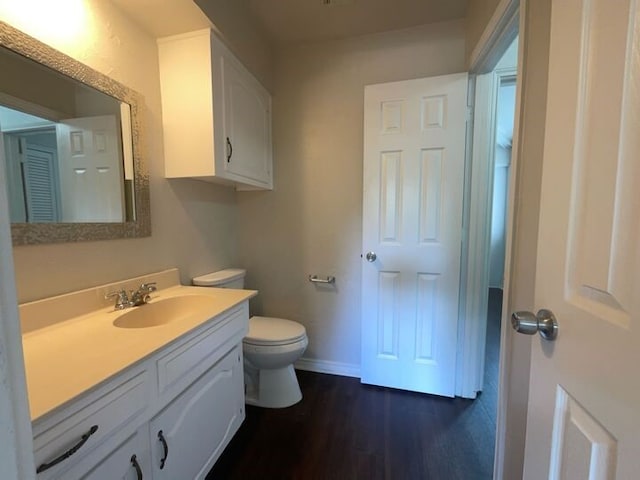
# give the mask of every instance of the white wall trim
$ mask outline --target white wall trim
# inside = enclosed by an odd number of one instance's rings
[[[54,122],[58,122],[69,116],[69,113],[65,114],[48,108],[13,96],[0,91],[0,101],[3,106],[39,117]]]
[[[2,470],[2,478],[26,480],[35,479],[32,434],[26,387],[22,347],[14,272],[11,230],[9,216],[5,172],[4,146],[0,134],[0,257],[2,261],[0,265],[0,420],[0,463]]]
[[[470,180],[465,186],[465,233],[463,241],[463,263],[461,271],[460,313],[461,323],[458,340],[456,395],[466,398],[475,398],[483,384],[489,278],[490,231],[493,184],[493,172],[496,104],[500,78],[492,71],[518,34],[520,6],[520,0],[501,0],[471,56],[472,87],[470,91],[475,94],[469,99],[473,107],[473,135],[471,153],[466,160],[472,164],[466,168]],[[509,268],[510,258],[505,258],[505,269]],[[475,128],[490,124],[490,129]]]
[[[465,274],[463,281],[462,309],[464,321],[464,331],[461,339],[462,345],[458,371],[459,378],[457,395],[466,398],[475,398],[478,391],[482,390],[483,380],[487,317],[491,210],[493,183],[492,167],[495,148],[495,135],[497,92],[497,76],[493,73],[475,76],[475,99],[473,137],[468,205],[469,205],[468,237]]]
[[[302,357],[294,365],[296,369],[319,373],[323,373],[349,377],[360,378],[360,366],[356,364],[352,364],[316,359],[306,358]]]
[[[469,62],[469,69],[471,73],[481,74],[491,72],[503,53],[514,39],[518,31],[518,23],[520,0],[501,0],[471,54]]]
[[[490,263],[491,223],[496,146],[497,104],[500,86],[504,78],[516,77],[517,70],[513,68],[506,68],[475,77],[475,98],[474,125],[469,206],[468,237],[463,294],[462,316],[464,320],[464,332],[461,339],[463,352],[458,360],[461,364],[458,372],[459,380],[456,394],[465,398],[475,398],[478,391],[482,390],[484,379],[486,337]]]

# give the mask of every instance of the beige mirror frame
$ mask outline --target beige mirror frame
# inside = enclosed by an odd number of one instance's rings
[[[105,240],[114,239],[146,237],[151,235],[150,218],[149,176],[145,166],[141,147],[142,131],[140,118],[142,101],[141,95],[118,82],[5,23],[0,21],[0,46],[4,47],[104,93],[130,106],[133,154],[135,202],[135,220],[119,223],[15,223],[11,225],[13,245],[21,245]]]

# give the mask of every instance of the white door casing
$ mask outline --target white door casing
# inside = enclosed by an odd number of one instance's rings
[[[19,318],[11,236],[11,229],[8,203],[4,137],[0,134],[0,256],[3,260],[0,264],[0,419],[0,446],[0,463],[3,478],[18,478],[22,480],[31,480],[36,478],[33,452],[32,433],[27,394]]]
[[[365,86],[363,202],[363,253],[374,251],[378,257],[373,263],[363,259],[362,335],[361,380],[365,383],[449,396],[455,393],[456,347],[457,343],[466,118],[467,73]]]
[[[536,307],[552,309],[559,322],[559,337],[554,344],[535,337],[532,352],[524,478],[528,480],[548,479],[631,479],[640,476],[640,378],[637,371],[640,357],[640,192],[636,184],[640,176],[640,20],[637,0],[563,0],[552,4],[549,79],[536,281]]]

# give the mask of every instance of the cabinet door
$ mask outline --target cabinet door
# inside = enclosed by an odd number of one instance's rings
[[[172,402],[150,422],[152,466],[154,480],[163,479],[171,480],[180,479],[203,479],[244,420],[244,403],[242,357],[240,347],[236,346],[192,385]]]
[[[271,141],[271,100],[268,93],[233,57],[223,54],[220,59],[222,67],[224,106],[223,137],[225,144],[225,171],[236,177],[230,177],[248,184],[270,188],[272,187],[271,165],[272,160]]]

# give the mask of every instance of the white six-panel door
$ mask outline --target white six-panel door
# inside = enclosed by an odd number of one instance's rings
[[[123,176],[123,154],[116,117],[112,115],[67,119],[56,124],[60,182],[62,222],[125,222],[122,180]]]
[[[377,256],[373,262],[363,258],[362,337],[361,379],[365,383],[449,396],[454,396],[457,339],[466,117],[467,73],[365,86],[363,210],[363,253],[372,252]]]
[[[640,478],[640,268],[640,78],[640,19],[637,0],[557,0],[552,3],[551,43],[536,288],[536,307],[553,309],[559,324],[559,336],[554,344],[534,337],[524,475],[527,480],[553,479],[626,480]]]

